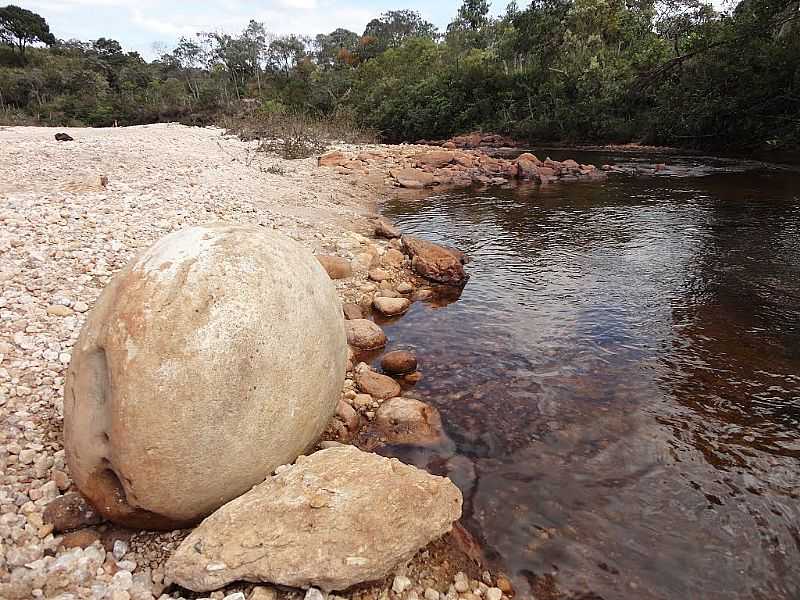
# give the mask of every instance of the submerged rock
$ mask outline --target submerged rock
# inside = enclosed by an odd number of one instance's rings
[[[412,557],[417,550],[448,532],[461,513],[462,494],[448,479],[431,475],[414,467],[348,446],[340,446],[323,450],[301,460],[223,507],[209,517],[186,538],[165,566],[168,579],[186,588],[200,592],[215,590],[235,580],[271,583],[303,588],[314,586],[327,591],[344,589],[363,582],[381,579]]]
[[[418,400],[407,398],[395,397],[386,401],[377,409],[373,426],[385,441],[394,444],[432,445],[440,444],[445,440],[441,418],[437,409]]]
[[[417,367],[417,360],[416,356],[413,352],[405,350],[397,350],[387,353],[382,357],[381,366],[385,372],[393,374],[403,374],[415,371]]]
[[[65,447],[70,473],[78,488],[106,518],[127,526],[171,529],[193,523],[259,482],[277,466],[289,462],[316,442],[335,412],[343,383],[347,355],[341,306],[332,283],[311,253],[285,236],[256,226],[214,224],[186,229],[167,236],[134,259],[112,279],[89,316],[74,348],[66,379],[64,407]]]
[[[406,250],[412,258],[412,268],[420,275],[430,280],[448,285],[461,286],[465,284],[468,278],[463,267],[464,257],[463,253],[422,239],[404,235],[402,239]]]

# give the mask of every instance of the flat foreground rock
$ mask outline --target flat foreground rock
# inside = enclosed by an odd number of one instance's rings
[[[361,451],[351,445],[323,450],[301,460],[215,512],[187,537],[167,563],[166,572],[169,580],[194,591],[215,590],[232,581],[268,582],[296,587],[315,586],[327,591],[345,589],[356,584],[385,577],[422,547],[446,533],[461,515],[462,497],[457,487],[450,481],[392,459]]]

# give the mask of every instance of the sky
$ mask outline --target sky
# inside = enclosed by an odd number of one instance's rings
[[[15,4],[38,13],[46,19],[52,32],[57,38],[89,40],[105,37],[116,39],[125,49],[139,51],[146,59],[152,59],[163,52],[155,44],[163,44],[165,50],[171,49],[181,36],[191,36],[200,31],[221,31],[236,33],[242,30],[251,18],[263,22],[268,30],[276,34],[297,33],[314,35],[342,27],[361,33],[368,21],[387,10],[406,8],[416,10],[426,19],[443,29],[456,13],[461,0],[440,0],[436,1],[404,0],[371,2],[364,0],[258,0],[254,1],[226,0],[167,1],[147,0],[16,0]],[[494,1],[493,12],[500,12],[506,4]]]

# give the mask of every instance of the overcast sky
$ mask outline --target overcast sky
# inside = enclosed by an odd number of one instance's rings
[[[253,1],[223,0],[167,1],[149,0],[16,0],[16,4],[40,14],[47,20],[54,35],[63,39],[76,38],[86,40],[108,37],[118,40],[126,49],[138,51],[147,58],[154,58],[153,42],[161,42],[171,48],[180,36],[191,36],[200,31],[240,32],[250,19],[264,22],[268,30],[277,33],[292,33],[315,34],[343,27],[361,33],[369,20],[390,9],[410,8],[418,11],[427,19],[441,28],[445,27],[456,13],[461,0],[422,1],[418,0],[379,1],[351,0],[260,0]],[[505,2],[494,1],[495,12],[504,8]]]

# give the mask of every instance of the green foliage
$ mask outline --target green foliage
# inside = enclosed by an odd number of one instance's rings
[[[33,12],[14,5],[8,5],[0,10],[0,40],[19,50],[20,56],[24,59],[27,47],[33,43],[39,42],[48,46],[55,43],[55,38],[51,32],[47,23],[41,16]]]
[[[592,142],[648,141],[654,143],[723,149],[765,147],[790,148],[800,145],[800,6],[797,0],[745,0],[722,14],[704,0],[534,0],[522,8],[512,2],[502,16],[491,17],[487,0],[464,0],[443,37],[415,11],[389,11],[370,21],[362,34],[340,28],[314,37],[271,35],[260,22],[250,21],[240,34],[214,32],[181,39],[172,51],[149,63],[111,39],[55,41],[42,17],[18,7],[0,8],[0,54],[0,122],[57,124],[122,125],[175,119],[190,123],[234,122],[243,135],[281,138],[281,148],[273,149],[285,156],[305,156],[328,137],[354,138],[358,132],[377,131],[391,141],[441,138],[474,130],[495,131],[531,141]]]

